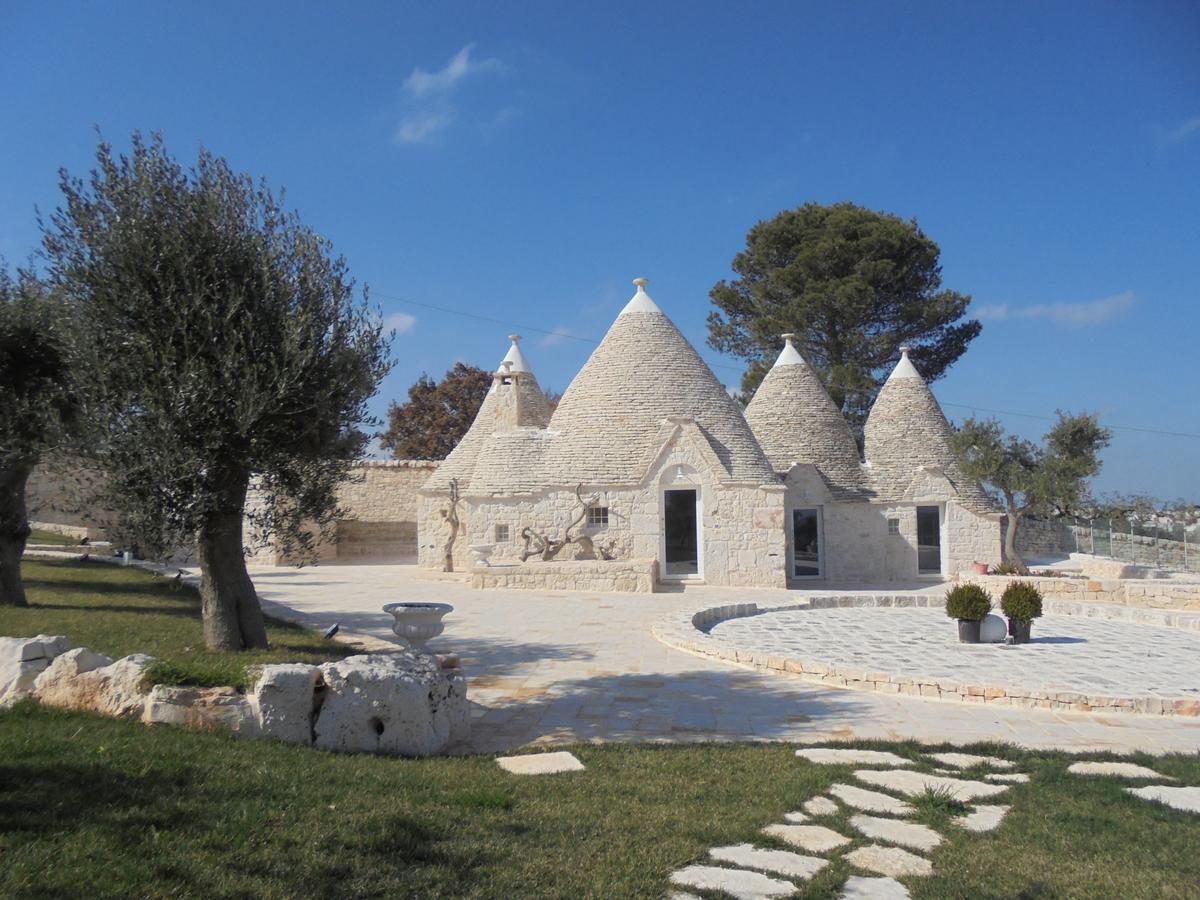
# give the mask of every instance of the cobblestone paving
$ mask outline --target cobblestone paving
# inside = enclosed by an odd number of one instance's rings
[[[1200,698],[1200,681],[1196,659],[1200,659],[1200,632],[1072,616],[1046,616],[1033,622],[1034,641],[1018,646],[957,643],[955,624],[939,609],[903,608],[852,608],[785,611],[733,619],[715,625],[712,636],[753,652],[794,654],[803,658],[866,671],[970,683],[984,678],[987,684],[1098,693]]]
[[[750,669],[668,647],[654,638],[650,628],[665,616],[735,602],[791,603],[811,592],[692,587],[681,593],[635,594],[502,590],[478,591],[449,577],[402,565],[325,565],[308,568],[254,568],[251,576],[269,611],[321,629],[340,622],[342,635],[380,649],[394,642],[389,618],[379,608],[387,602],[421,600],[451,603],[456,609],[445,618],[446,632],[428,645],[435,652],[460,654],[468,681],[473,720],[471,741],[462,752],[492,752],[532,744],[546,745],[595,740],[669,742],[768,740],[812,742],[858,738],[903,739],[959,743],[988,740],[1013,741],[1029,747],[1157,751],[1188,750],[1200,745],[1200,721],[1166,717],[1103,715],[932,702],[919,698],[835,689],[784,675]],[[906,593],[945,594],[944,585],[903,587]],[[844,596],[845,588],[820,592]]]

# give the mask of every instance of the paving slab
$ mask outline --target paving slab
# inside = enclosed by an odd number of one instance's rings
[[[915,813],[915,808],[903,801],[889,795],[845,784],[835,784],[829,788],[829,792],[848,806],[868,812],[883,813],[905,816]]]
[[[757,848],[749,843],[730,846],[713,848],[709,851],[714,860],[735,865],[744,868],[761,870],[788,877],[803,879],[809,879],[828,864],[826,860],[789,851]]]
[[[522,775],[541,775],[584,770],[586,766],[570,752],[558,751],[548,753],[530,754],[497,758],[496,761],[501,768],[513,774]]]
[[[1117,751],[1188,752],[1200,744],[1200,718],[1114,714],[1088,720],[1044,710],[964,703],[933,703],[918,697],[843,689],[695,655],[659,642],[650,630],[665,619],[728,603],[791,604],[812,596],[897,592],[897,585],[830,585],[818,590],[753,589],[690,585],[678,593],[644,594],[473,589],[460,577],[404,565],[322,563],[308,568],[252,566],[251,575],[266,612],[320,630],[340,622],[339,637],[377,649],[400,646],[381,605],[397,601],[438,601],[452,604],[445,633],[429,642],[433,652],[460,656],[472,706],[472,734],[454,752],[495,753],[527,745],[612,741],[665,742],[772,740],[812,744],[862,739],[965,743],[1002,740],[1037,749],[1101,749]],[[904,593],[944,597],[945,584],[903,585]],[[1073,645],[1034,645],[1017,648],[1051,652]],[[616,697],[641,697],[640,703],[611,702]],[[861,644],[862,620],[858,620],[855,644]],[[939,624],[954,627],[938,612]]]
[[[932,864],[928,860],[896,847],[885,847],[875,844],[871,844],[847,853],[844,858],[855,867],[890,877],[922,876],[927,877],[933,874]]]
[[[869,765],[892,766],[911,766],[914,762],[890,752],[844,748],[803,748],[796,750],[796,756],[817,764],[832,765]]]
[[[986,780],[995,782],[1012,783],[1028,783],[1030,780],[1030,775],[1025,773],[989,773],[984,776]]]
[[[831,815],[837,813],[839,807],[834,801],[826,797],[820,796],[806,801],[803,805],[803,810],[811,816]]]
[[[993,830],[998,827],[1009,810],[1010,806],[990,805],[981,805],[973,808],[969,814],[955,819],[955,823],[969,831],[976,832],[985,832]]]
[[[809,818],[806,813],[798,811],[792,811],[784,814],[785,821],[791,824],[801,824],[807,822]]]
[[[1009,789],[1008,785],[920,773],[903,770],[857,770],[854,774],[857,779],[871,785],[891,789],[909,796],[917,796],[929,790],[947,792],[954,799],[966,802],[996,796],[1004,793]]]
[[[995,757],[956,752],[943,752],[926,754],[932,759],[940,763],[959,769],[966,769],[976,766],[985,765],[991,768],[1005,770],[1013,769],[1015,764],[1010,761]]]
[[[826,853],[851,843],[849,838],[825,826],[773,824],[762,829],[764,834],[780,839],[789,844],[814,853]]]
[[[772,900],[772,898],[785,897],[795,892],[795,885],[791,882],[767,876],[757,872],[700,865],[692,865],[671,874],[670,881],[674,884],[699,890],[724,892],[738,900]]]
[[[848,878],[843,887],[842,892],[839,896],[840,900],[906,900],[912,896],[903,884],[890,877],[868,877],[855,875]]]
[[[942,836],[930,827],[921,824],[865,815],[855,815],[850,820],[851,826],[870,839],[899,845],[926,852],[935,848],[942,843]]]
[[[1200,787],[1183,787],[1163,785],[1152,785],[1138,788],[1126,788],[1127,792],[1144,799],[1159,802],[1181,811],[1200,814]]]
[[[1159,779],[1172,780],[1147,767],[1127,762],[1076,762],[1069,765],[1067,771],[1073,774],[1096,776],[1110,776],[1134,779]]]

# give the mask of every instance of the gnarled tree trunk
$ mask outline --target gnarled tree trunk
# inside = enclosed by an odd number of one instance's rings
[[[30,533],[25,498],[27,480],[31,472],[31,467],[20,466],[12,469],[0,470],[0,604],[23,607],[28,605],[20,571],[21,559]]]
[[[231,490],[232,499],[242,499],[228,510],[211,513],[207,516],[198,535],[198,558],[201,569],[201,584],[202,612],[207,648],[223,650],[266,649],[268,644],[262,612],[253,584],[247,572],[243,546],[243,508],[249,480],[248,475],[236,475]]]
[[[1024,562],[1016,548],[1016,541],[1022,514],[1010,507],[1008,511],[1005,535],[1005,558],[1008,563],[1023,571],[1026,567]]]

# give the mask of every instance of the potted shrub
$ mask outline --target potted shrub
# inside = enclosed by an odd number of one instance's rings
[[[980,622],[990,611],[992,607],[990,596],[981,585],[967,583],[955,586],[946,594],[945,611],[948,616],[958,620],[959,641],[966,643],[980,643]]]
[[[1033,584],[1023,581],[1015,581],[1006,587],[1001,599],[1001,608],[1008,620],[1008,632],[1014,643],[1025,643],[1030,640],[1031,624],[1033,619],[1042,616],[1043,598],[1039,589]]]

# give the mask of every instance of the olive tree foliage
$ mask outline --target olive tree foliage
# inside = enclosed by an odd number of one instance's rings
[[[968,418],[955,434],[954,441],[967,475],[999,495],[1007,512],[1005,552],[1008,561],[1023,569],[1024,563],[1015,547],[1022,518],[1030,514],[1042,516],[1069,513],[1087,498],[1087,483],[1101,468],[1100,452],[1111,442],[1111,432],[1100,425],[1097,416],[1089,414],[1070,414],[1059,411],[1057,420],[1040,444],[1008,434],[998,421]]]
[[[366,405],[389,367],[380,316],[357,298],[344,261],[262,182],[234,172],[224,160],[202,150],[194,167],[186,169],[169,156],[159,134],[148,141],[135,132],[129,155],[115,155],[108,143],[99,144],[96,167],[85,181],[60,173],[64,203],[42,227],[51,280],[78,305],[95,333],[93,366],[100,438],[93,447],[127,527],[153,553],[196,540],[206,641],[214,649],[265,647],[267,642],[261,610],[247,571],[243,543],[243,510],[253,476],[264,491],[265,502],[247,511],[253,532],[303,556],[329,535],[337,514],[336,491],[365,444]]]
[[[982,330],[979,321],[965,318],[970,296],[942,288],[939,246],[913,222],[846,202],[825,206],[813,202],[754,225],[731,265],[738,278],[716,284],[709,295],[716,308],[708,317],[709,343],[715,349],[744,359],[750,364],[740,387],[748,400],[784,346],[780,334],[795,333],[798,349],[821,378],[834,401],[856,429],[861,429],[871,403],[899,356],[900,346],[911,346],[911,359],[929,382],[941,377]]]
[[[46,286],[28,271],[19,271],[14,279],[0,259],[0,604],[26,606],[27,602],[19,566],[30,531],[25,489],[31,472],[43,457],[62,448],[81,418],[80,393],[75,389],[73,360],[76,335],[66,305],[50,293]]]

